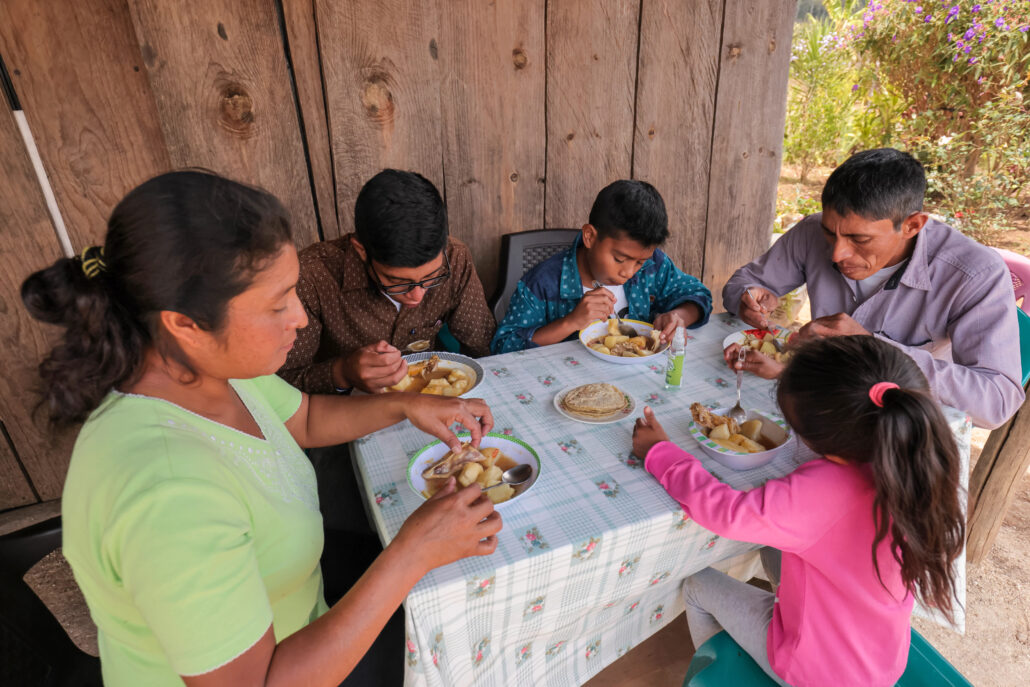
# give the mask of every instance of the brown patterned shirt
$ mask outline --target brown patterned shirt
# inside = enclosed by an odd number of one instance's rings
[[[397,308],[370,278],[364,264],[347,236],[314,244],[300,252],[300,275],[297,291],[309,318],[308,326],[298,331],[298,337],[279,375],[301,390],[310,393],[333,393],[335,389],[331,374],[333,360],[358,348],[384,340],[401,350],[414,341],[429,340],[436,351],[436,335],[445,322],[466,353],[476,356],[487,355],[496,324],[466,245],[452,237],[448,241],[447,252],[452,274],[442,285],[427,291],[421,303],[415,308]]]

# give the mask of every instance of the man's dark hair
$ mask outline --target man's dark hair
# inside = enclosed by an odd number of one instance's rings
[[[926,177],[921,163],[909,154],[892,148],[881,148],[856,153],[833,171],[823,189],[821,198],[823,209],[830,209],[842,216],[853,213],[873,221],[887,219],[892,221],[895,229],[900,229],[901,222],[912,214],[922,210],[926,184]]]
[[[440,194],[434,185],[418,173],[387,169],[377,174],[364,184],[355,202],[355,226],[357,239],[364,247],[370,260],[393,267],[416,267],[427,263],[441,253],[447,244],[448,230],[446,210]]]
[[[600,236],[618,238],[621,233],[645,246],[656,246],[662,244],[669,236],[667,215],[664,202],[658,191],[649,183],[637,180],[619,180],[607,186],[597,195],[589,215],[589,223],[594,226]]]

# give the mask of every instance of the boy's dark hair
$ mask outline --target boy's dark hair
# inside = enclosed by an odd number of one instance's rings
[[[909,154],[892,148],[881,148],[855,153],[832,172],[823,189],[821,199],[823,209],[830,209],[842,216],[853,213],[870,220],[890,219],[896,231],[900,229],[901,222],[912,214],[922,210],[926,186],[926,178],[922,164]]]
[[[434,185],[420,174],[392,169],[385,169],[366,182],[359,193],[355,205],[355,227],[357,239],[364,247],[370,259],[382,264],[395,267],[417,267],[429,262],[443,251],[447,243],[448,229],[446,210],[440,194]]]
[[[623,234],[645,246],[660,246],[669,236],[667,215],[664,202],[658,191],[649,183],[637,180],[619,180],[607,186],[597,195],[589,215],[589,222],[597,231],[601,237],[618,237]]]
[[[65,333],[39,366],[44,404],[55,424],[83,421],[110,390],[135,379],[141,372],[145,352],[151,348],[193,373],[190,363],[161,323],[160,311],[174,311],[188,316],[204,331],[219,332],[226,323],[228,301],[248,289],[256,274],[266,267],[292,239],[288,214],[273,195],[210,173],[179,170],[152,178],[126,194],[110,215],[102,257],[104,267],[87,275],[82,257],[59,259],[51,266],[30,275],[21,286],[21,298],[33,318],[62,327]],[[94,247],[85,254],[95,256],[101,252]]]
[[[911,358],[899,348],[870,336],[844,336],[815,340],[798,348],[778,379],[777,400],[791,426],[810,448],[822,455],[835,455],[852,464],[869,464],[875,492],[872,515],[876,528],[872,549],[873,567],[880,576],[877,546],[886,539],[906,589],[950,618],[957,579],[952,564],[962,550],[965,539],[965,518],[959,499],[959,455],[954,437],[940,409],[931,396],[925,376]],[[898,385],[883,392],[880,407],[870,397],[870,389],[881,381]]]

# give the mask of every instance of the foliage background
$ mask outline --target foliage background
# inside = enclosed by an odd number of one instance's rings
[[[784,157],[804,185],[815,168],[836,166],[854,151],[886,145],[909,151],[925,164],[928,180],[927,210],[944,216],[953,225],[985,242],[997,241],[997,233],[1021,222],[1030,194],[1030,0],[869,0],[830,0],[819,6],[811,1],[804,5],[794,35]],[[782,198],[778,215],[802,215],[819,209],[817,194],[798,193]]]

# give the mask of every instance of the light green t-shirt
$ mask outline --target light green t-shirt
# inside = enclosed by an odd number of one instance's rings
[[[299,408],[301,393],[276,376],[230,381],[265,436],[263,440],[204,418],[167,401],[112,391],[84,424],[75,444],[63,496],[63,549],[96,623],[105,686],[182,685],[181,675],[203,674],[228,663],[251,647],[272,624],[278,642],[326,612],[319,561],[324,543],[313,468],[283,424]]]

